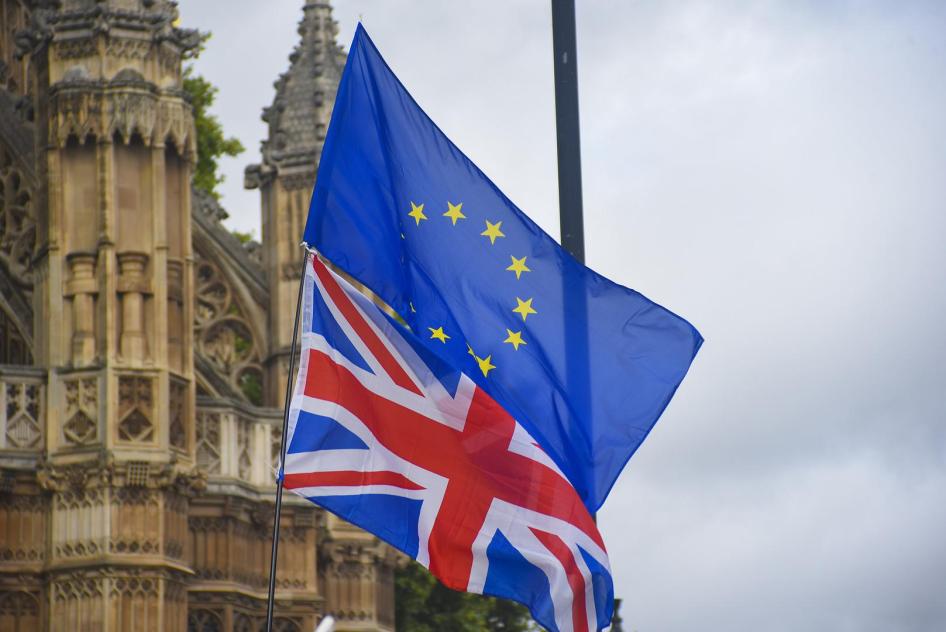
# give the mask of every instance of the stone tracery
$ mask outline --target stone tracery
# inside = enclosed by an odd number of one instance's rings
[[[32,283],[32,269],[31,260],[36,243],[36,226],[32,211],[32,194],[23,174],[15,163],[11,154],[0,145],[0,260],[12,277],[28,288]]]
[[[225,377],[232,388],[249,402],[258,405],[262,403],[262,386],[261,347],[257,341],[252,328],[230,285],[216,265],[206,259],[198,258],[195,275],[196,281],[195,334],[198,352],[205,358]]]

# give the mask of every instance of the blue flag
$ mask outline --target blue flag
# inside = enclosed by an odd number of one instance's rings
[[[428,350],[471,377],[530,432],[571,482],[589,511],[599,509],[620,471],[650,431],[681,382],[703,339],[686,321],[634,291],[613,283],[577,262],[507,198],[429,119],[389,68],[360,24],[340,83],[305,230],[304,241],[368,288],[399,313]]]

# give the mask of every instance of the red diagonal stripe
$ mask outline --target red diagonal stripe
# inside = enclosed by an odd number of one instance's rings
[[[573,602],[572,613],[574,632],[588,632],[586,605],[585,600],[585,582],[571,550],[559,536],[530,527],[530,529],[540,541],[564,567],[568,581],[573,594]]]
[[[361,315],[351,300],[340,286],[324,264],[317,257],[313,257],[313,267],[332,301],[354,330],[357,336],[362,340],[390,378],[399,386],[419,395],[422,394],[403,368],[378,337]]]
[[[283,486],[288,489],[295,489],[309,487],[324,487],[337,486],[354,487],[372,485],[386,485],[409,490],[420,490],[425,489],[401,474],[389,471],[373,472],[347,471],[338,471],[334,472],[317,472],[286,474]]]
[[[512,418],[480,388],[475,390],[463,432],[433,421],[369,390],[346,368],[339,365],[321,351],[309,350],[308,373],[304,391],[307,396],[337,403],[360,419],[384,446],[403,459],[456,482],[458,489],[464,488],[468,501],[473,493],[484,494],[566,521],[578,527],[604,549],[603,541],[591,517],[568,481],[545,465],[507,450],[515,426]],[[471,513],[461,513],[465,520],[475,520]],[[467,508],[479,507],[471,501]]]

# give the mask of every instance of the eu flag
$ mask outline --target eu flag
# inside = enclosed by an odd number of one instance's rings
[[[431,121],[389,68],[360,24],[340,83],[305,230],[304,241],[372,291],[397,312],[431,352],[472,377],[532,434],[571,482],[590,511],[599,509],[620,471],[654,425],[686,373],[703,340],[697,331],[686,321],[634,291],[613,283],[577,262],[507,198]]]

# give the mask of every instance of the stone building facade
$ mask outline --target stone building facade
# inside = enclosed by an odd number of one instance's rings
[[[279,447],[282,396],[291,349],[292,315],[301,259],[298,241],[344,56],[336,41],[330,6],[324,2],[306,2],[289,70],[278,79],[276,101],[262,114],[270,129],[261,164],[247,168],[246,184],[262,192],[263,244],[243,244],[220,224],[227,215],[213,198],[190,187],[197,146],[192,111],[182,87],[182,62],[200,43],[198,32],[178,27],[176,5],[168,0],[0,0],[0,631],[257,631],[265,611],[274,487],[271,472]],[[289,496],[281,524],[276,630],[310,632],[324,612],[336,614],[341,630],[392,631],[394,552],[371,536]]]

